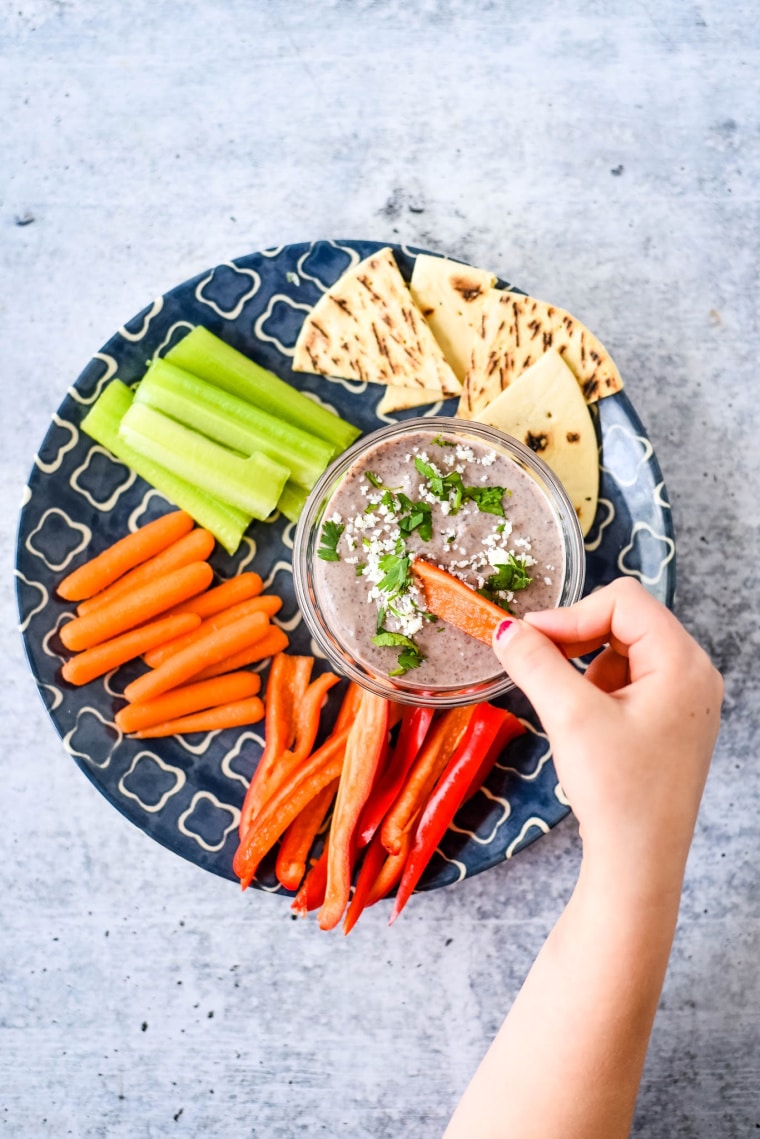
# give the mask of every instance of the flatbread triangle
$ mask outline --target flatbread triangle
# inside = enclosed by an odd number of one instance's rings
[[[293,360],[293,370],[369,382],[438,390],[448,395],[459,395],[461,385],[445,358],[430,329],[414,303],[390,248],[385,247],[345,272],[320,299],[306,318],[296,341]]]

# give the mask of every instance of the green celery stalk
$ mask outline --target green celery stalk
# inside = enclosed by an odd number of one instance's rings
[[[307,494],[304,488],[289,479],[283,490],[278,501],[278,509],[290,522],[297,522],[307,499]]]
[[[104,389],[83,420],[81,426],[83,431],[128,466],[176,506],[191,515],[199,525],[210,531],[230,555],[234,554],[251,520],[252,516],[222,502],[134,450],[118,433],[121,420],[132,405],[134,393],[120,381],[114,379]]]
[[[119,431],[122,438],[135,450],[216,497],[259,519],[265,519],[276,509],[278,500],[289,476],[288,469],[259,452],[249,457],[241,456],[150,407],[134,402],[122,419]]]
[[[162,359],[157,359],[151,364],[136,391],[135,399],[206,435],[211,439],[246,455],[261,452],[290,470],[292,480],[310,490],[330,462],[335,449],[324,440],[310,434],[216,386]]]
[[[196,326],[191,332],[170,349],[166,356],[169,361],[278,417],[283,418],[306,431],[330,442],[340,451],[345,450],[361,434],[359,429],[318,404],[217,337],[203,326]]]

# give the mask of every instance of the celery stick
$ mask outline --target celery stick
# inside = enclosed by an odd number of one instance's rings
[[[185,371],[162,359],[157,359],[150,366],[138,387],[135,399],[206,435],[211,439],[246,455],[259,451],[290,469],[292,480],[309,490],[313,486],[332,458],[335,450],[330,444]]]
[[[170,350],[165,357],[172,363],[252,403],[273,415],[283,418],[306,431],[332,443],[342,452],[360,435],[360,430],[315,402],[217,337],[203,326],[197,326]]]
[[[307,498],[305,489],[290,479],[284,487],[277,504],[279,510],[290,522],[296,522],[300,516]]]
[[[147,406],[135,402],[123,418],[119,430],[121,435],[133,449],[157,462],[220,499],[249,513],[255,518],[264,519],[275,510],[281,492],[289,476],[288,469],[260,453],[243,457]]]
[[[83,420],[81,426],[83,431],[128,466],[175,505],[192,516],[198,524],[211,532],[230,555],[234,554],[251,520],[251,516],[218,500],[156,463],[133,450],[119,434],[119,424],[134,400],[132,393],[120,380],[112,380],[100,395]]]

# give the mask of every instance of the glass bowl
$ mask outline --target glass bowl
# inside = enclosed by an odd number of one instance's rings
[[[585,570],[585,554],[582,534],[576,513],[564,487],[545,462],[521,442],[492,427],[450,417],[416,417],[388,426],[365,436],[336,459],[317,482],[307,500],[297,526],[293,549],[293,575],[296,600],[318,651],[327,659],[331,668],[378,695],[402,703],[443,708],[495,699],[516,687],[494,658],[493,674],[484,679],[437,685],[420,679],[415,668],[396,678],[357,658],[341,629],[340,613],[315,571],[324,521],[331,517],[328,507],[349,471],[364,469],[367,455],[381,443],[399,447],[403,456],[409,454],[410,438],[417,435],[429,436],[430,444],[441,434],[467,447],[471,442],[491,449],[528,474],[542,493],[556,521],[564,554],[564,564],[554,569],[563,573],[557,605],[571,605],[581,597]],[[367,620],[368,636],[374,632],[374,608]]]

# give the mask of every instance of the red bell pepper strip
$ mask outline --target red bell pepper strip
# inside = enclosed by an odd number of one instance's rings
[[[319,923],[321,929],[332,929],[339,923],[348,905],[351,885],[352,862],[356,848],[354,836],[360,813],[370,793],[377,770],[387,747],[389,711],[389,701],[365,690],[347,738],[344,763],[332,819],[328,852],[328,874],[325,900],[320,910]]]
[[[387,769],[373,788],[370,796],[362,811],[357,830],[359,847],[367,845],[371,840],[401,788],[426,736],[433,718],[433,708],[420,706],[412,709],[407,708],[403,711],[400,732]]]
[[[301,917],[305,917],[308,913],[320,908],[324,901],[327,881],[327,866],[329,834],[325,841],[321,855],[309,870],[296,895],[290,908]]]
[[[404,907],[466,794],[498,736],[507,714],[504,710],[486,703],[477,706],[463,737],[422,812],[414,834],[412,845],[403,873],[390,918],[391,925]]]
[[[402,836],[428,798],[437,781],[457,747],[474,713],[475,704],[449,709],[434,723],[425,740],[382,824],[382,842],[390,854],[398,854],[401,848]]]
[[[337,789],[337,779],[329,784],[311,800],[289,826],[282,839],[276,861],[275,873],[278,881],[285,889],[297,891],[306,872],[306,862],[315,838],[330,808]]]
[[[343,734],[329,738],[304,764],[279,786],[271,798],[267,799],[244,835],[233,859],[233,868],[244,890],[250,885],[261,860],[300,812],[325,786],[339,777],[343,766],[348,735]]]
[[[293,745],[296,731],[295,711],[299,706],[308,687],[314,661],[312,657],[291,655],[282,652],[273,659],[267,684],[265,707],[265,745],[257,767],[251,779],[241,811],[239,834],[244,835],[267,795],[273,772],[282,753]]]
[[[344,936],[350,933],[368,903],[369,897],[384,863],[388,856],[382,844],[380,833],[376,833],[367,848],[357,876],[353,894],[344,918],[343,929]]]
[[[507,713],[506,718],[493,744],[484,758],[481,767],[475,775],[464,797],[463,802],[467,801],[480,790],[492,768],[503,750],[514,739],[526,733],[526,729],[522,722],[511,713]]]
[[[388,855],[370,892],[367,902],[367,906],[371,906],[389,894],[391,890],[395,888],[401,879],[405,864],[411,847],[413,828],[402,835],[401,849],[397,855]]]

